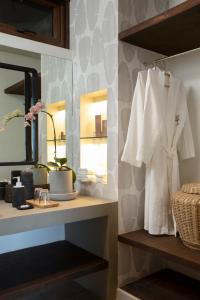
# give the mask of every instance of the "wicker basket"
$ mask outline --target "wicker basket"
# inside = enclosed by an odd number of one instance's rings
[[[187,183],[189,184],[184,184],[181,189],[182,192],[190,194],[199,194],[200,196],[200,183]]]
[[[200,187],[199,182],[195,190],[195,184],[184,185],[182,189],[188,191],[188,192],[193,191],[193,194],[180,191],[176,193],[172,196],[172,207],[176,222],[178,231],[183,242],[187,247],[195,249],[200,250],[200,194],[196,194],[196,192]]]

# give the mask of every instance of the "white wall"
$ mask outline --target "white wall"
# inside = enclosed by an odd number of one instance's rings
[[[169,6],[170,8],[180,4],[186,1],[184,0],[169,0]]]
[[[35,230],[21,233],[3,236],[0,236],[0,254],[3,253],[34,246],[49,243],[60,240],[63,240],[65,235],[64,226],[62,226],[58,225],[58,226]]]

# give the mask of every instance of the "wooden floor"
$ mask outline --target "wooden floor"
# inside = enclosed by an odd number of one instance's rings
[[[179,273],[166,269],[137,281],[122,287],[123,290],[136,297],[142,300],[200,300],[200,282],[189,277],[183,275]]]
[[[191,249],[183,245],[180,239],[173,236],[153,236],[149,234],[143,230],[139,230],[137,231],[131,232],[119,235],[118,240],[121,242],[135,247],[141,249],[148,251],[156,255],[159,255],[170,260],[185,266],[191,267],[200,271],[200,251]]]

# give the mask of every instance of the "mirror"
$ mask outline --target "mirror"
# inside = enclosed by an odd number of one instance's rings
[[[32,126],[25,126],[24,117],[29,111],[30,107],[36,103],[38,99],[38,75],[37,70],[32,68],[4,63],[0,62],[0,101],[1,111],[2,115],[0,121],[1,130],[0,139],[1,150],[0,155],[0,165],[27,165],[36,163],[38,156],[37,119],[32,122]]]
[[[40,54],[28,51],[16,49],[10,47],[0,46],[0,62],[8,64],[18,65],[37,70],[38,74],[38,100],[41,100],[45,105],[45,110],[53,114],[56,128],[57,147],[58,155],[67,156],[69,164],[72,165],[73,155],[73,114],[72,67],[73,65],[71,59],[59,58],[55,56]],[[32,157],[32,161],[26,159],[26,131],[24,128],[24,120],[16,118],[9,123],[5,131],[0,133],[0,179],[9,179],[11,170],[16,169],[24,170],[36,160],[37,156],[36,152]],[[24,114],[25,110],[25,98],[23,89],[21,91],[10,93],[9,88],[16,85],[17,88],[19,83],[25,80],[24,72],[20,72],[15,70],[0,69],[0,120],[5,114],[19,108]],[[52,127],[50,120],[45,114],[41,113],[38,116],[38,161],[45,164],[53,158]],[[29,147],[34,145],[31,140]],[[13,167],[13,165],[19,165],[20,167]],[[9,93],[4,93],[7,88]]]

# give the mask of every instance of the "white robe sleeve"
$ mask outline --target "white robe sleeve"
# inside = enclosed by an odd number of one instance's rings
[[[145,91],[147,72],[143,71],[138,73],[137,81],[136,84],[133,98],[129,124],[127,136],[125,145],[121,160],[130,164],[137,167],[141,167],[143,162],[139,159],[139,155],[141,144],[143,128],[143,121],[144,107]]]
[[[158,94],[161,98],[162,96],[162,90],[159,90],[159,85],[154,81],[156,80],[152,80],[153,74],[151,70],[149,70],[147,80],[145,97],[144,120],[143,132],[142,137],[143,135],[141,150],[141,155],[140,159],[146,164],[150,163],[157,146],[159,143],[161,135],[163,121],[161,120],[162,116],[161,117],[160,99],[158,99]],[[155,96],[155,94],[156,89],[157,90],[156,94]]]
[[[186,118],[182,133],[179,140],[178,147],[178,151],[181,159],[183,160],[195,157],[195,152],[193,139],[190,122],[189,117],[189,115],[187,107],[186,108]]]

